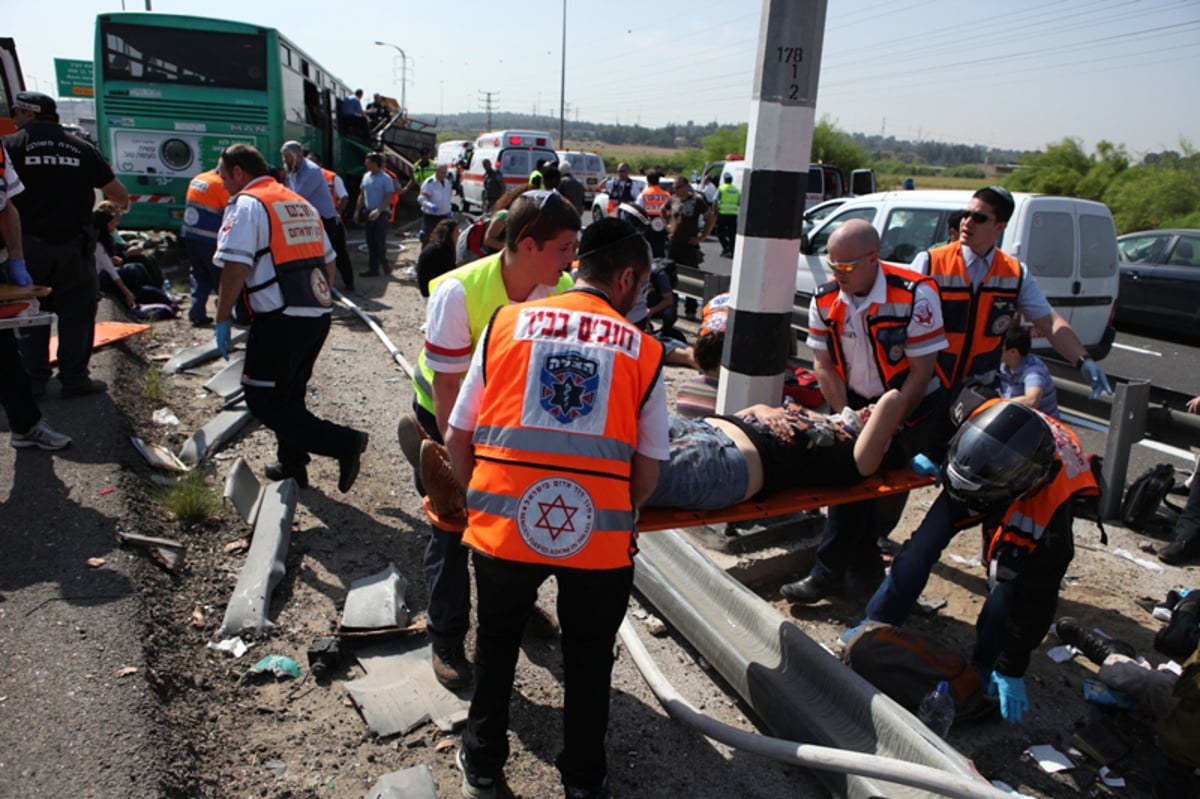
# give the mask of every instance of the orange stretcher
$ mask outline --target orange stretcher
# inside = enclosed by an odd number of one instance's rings
[[[150,324],[120,322],[114,321],[100,321],[95,323],[93,350],[97,350],[104,346],[114,343],[144,332],[150,329]],[[57,362],[58,336],[51,336],[49,348],[51,365]]]
[[[858,484],[847,487],[825,488],[807,488],[801,487],[776,491],[761,501],[748,500],[722,509],[702,511],[665,507],[643,508],[639,513],[637,528],[639,532],[691,527],[775,517],[828,506],[844,504],[902,493],[933,484],[934,479],[905,468],[882,471]],[[435,512],[427,496],[422,500],[422,507],[432,525],[450,532],[461,532],[465,527],[465,515],[444,518]]]
[[[50,287],[33,285],[25,286],[19,286],[12,284],[0,284],[0,319],[14,317],[25,311],[30,305],[30,300],[47,296],[52,292]]]

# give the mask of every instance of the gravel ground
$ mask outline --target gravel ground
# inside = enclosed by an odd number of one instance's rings
[[[327,683],[244,683],[242,674],[260,655],[280,653],[305,665],[308,645],[336,624],[349,583],[394,561],[409,580],[408,604],[420,615],[426,604],[420,561],[427,528],[394,436],[396,418],[412,403],[412,386],[373,334],[340,308],[310,387],[310,405],[318,414],[372,434],[360,477],[349,495],[336,492],[337,463],[319,458],[309,468],[311,488],[300,493],[285,575],[271,605],[275,629],[236,662],[208,651],[244,559],[249,529],[230,509],[204,522],[184,525],[162,510],[150,472],[123,438],[130,431],[177,451],[188,434],[215,414],[220,403],[201,390],[216,364],[162,380],[162,397],[147,398],[147,370],[181,347],[212,335],[180,321],[156,324],[152,333],[97,358],[115,382],[112,398],[46,402],[50,419],[77,439],[64,456],[0,454],[4,552],[0,578],[0,796],[363,797],[380,774],[422,763],[430,765],[441,797],[457,796],[459,777],[452,764],[457,738],[429,726],[381,740],[370,734],[341,684],[363,674],[351,661]],[[707,741],[667,718],[624,652],[615,669],[609,750],[614,797],[821,796],[825,791],[811,774]],[[1081,681],[1095,669],[1079,661],[1056,666],[1038,651],[1029,680],[1033,712],[1019,727],[993,721],[956,727],[948,738],[988,776],[1003,779],[1030,796],[1107,795],[1145,797],[1157,760],[1144,724],[1124,724],[1135,750],[1116,767],[1131,783],[1117,792],[1096,784],[1094,763],[1054,776],[1043,774],[1020,752],[1035,743],[1064,743],[1075,729],[1105,713],[1081,700]],[[1143,537],[1110,526],[1110,545],[1101,547],[1093,524],[1078,524],[1076,554],[1058,612],[1083,618],[1150,655],[1158,624],[1136,600],[1197,582],[1196,568],[1153,572],[1111,554],[1119,546],[1142,557]],[[508,780],[520,797],[561,796],[553,761],[560,740],[561,662],[556,642],[529,638],[523,647],[514,702]],[[668,677],[691,703],[733,725],[754,730],[752,714],[677,634],[653,638],[643,624],[655,613],[634,597],[635,625]],[[918,617],[914,626],[966,650],[984,590],[982,570],[957,565],[946,556],[935,571],[925,596],[947,598],[937,617]],[[424,306],[414,284],[395,278],[361,278],[350,298],[377,319],[411,363],[419,352]],[[809,608],[782,603],[774,585],[759,591],[815,639],[828,645],[861,614],[861,606],[839,600]],[[114,548],[117,528],[177,538],[189,545],[185,569],[172,576],[133,550]],[[259,474],[275,451],[271,432],[253,425],[204,469],[217,482],[239,455]],[[893,539],[902,542],[934,495],[927,490],[915,493]],[[978,538],[968,533],[948,551],[967,558],[978,553]],[[168,428],[151,423],[151,413],[166,405],[181,422]],[[416,261],[412,245],[395,259],[400,267]],[[690,376],[684,369],[667,370],[672,387]],[[108,561],[96,570],[84,564],[93,555]],[[115,677],[124,666],[138,667],[130,676]]]

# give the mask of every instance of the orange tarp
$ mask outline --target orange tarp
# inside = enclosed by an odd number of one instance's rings
[[[95,325],[93,349],[98,349],[109,344],[122,340],[149,330],[151,325],[138,323],[130,323],[111,321],[99,321]],[[50,363],[53,364],[57,362],[58,336],[52,336],[50,342]]]

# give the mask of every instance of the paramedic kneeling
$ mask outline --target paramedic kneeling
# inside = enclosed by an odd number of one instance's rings
[[[633,577],[635,512],[655,487],[659,460],[668,457],[666,403],[661,377],[662,346],[623,318],[649,280],[650,247],[634,228],[622,220],[604,219],[589,226],[581,239],[577,287],[558,297],[499,308],[476,354],[451,415],[446,442],[457,483],[467,486],[468,523],[462,541],[472,548],[477,596],[476,686],[458,759],[465,796],[510,796],[501,773],[508,755],[508,710],[523,627],[535,603],[539,586],[552,574],[557,581],[566,687],[563,712],[564,746],[556,761],[568,797],[604,796],[607,771],[605,745],[615,635],[626,610]]]

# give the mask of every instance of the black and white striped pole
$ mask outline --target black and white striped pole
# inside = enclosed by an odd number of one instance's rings
[[[758,402],[777,404],[782,396],[783,374],[792,343],[791,320],[815,114],[815,106],[827,0],[764,0],[748,136],[747,165],[738,217],[737,243],[732,271],[730,312],[723,355],[717,405],[718,412],[732,412]]]

